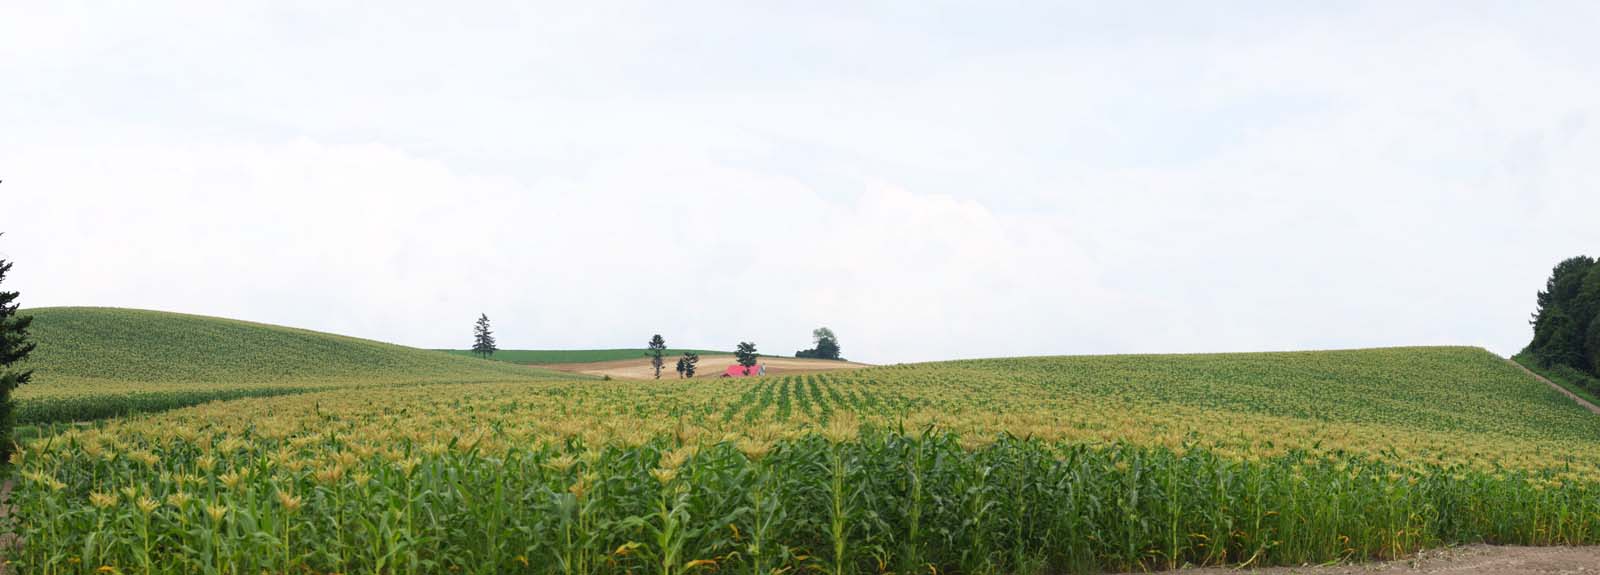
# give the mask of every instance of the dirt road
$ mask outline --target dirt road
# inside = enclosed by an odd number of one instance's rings
[[[1600,414],[1600,407],[1576,395],[1570,391],[1542,376],[1530,370],[1526,367],[1513,360],[1507,359],[1508,362],[1540,381],[1573,400],[1593,413]]]
[[[542,368],[600,376],[608,375],[614,378],[637,379],[653,379],[653,371],[648,358],[643,358],[598,362],[538,365]],[[766,366],[768,375],[779,375],[871,367],[867,364],[843,361],[774,357],[761,357],[759,361]],[[702,355],[697,365],[697,378],[719,378],[727,367],[736,363],[733,355]],[[676,379],[677,375],[674,369],[677,356],[668,356],[662,371],[662,379]]]
[[[1413,559],[1395,561],[1320,567],[1278,567],[1243,571],[1230,568],[1189,569],[1174,572],[1179,575],[1351,575],[1379,573],[1425,575],[1539,575],[1600,574],[1600,547],[1530,547],[1474,545],[1462,547],[1428,551]]]

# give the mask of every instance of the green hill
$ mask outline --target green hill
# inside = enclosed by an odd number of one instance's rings
[[[361,385],[510,381],[559,376],[547,371],[313,331],[211,317],[133,309],[127,308],[35,308],[24,312],[34,316],[33,335],[39,346],[25,366],[35,370],[34,383],[18,390],[20,423],[92,419],[135,411],[156,410],[227,398],[295,393],[308,390]]]
[[[1600,419],[1499,356],[1477,347],[1404,347],[1354,350],[1205,354],[1069,356],[969,360],[886,367],[830,376],[835,381],[861,381],[874,391],[895,383],[896,400],[944,413],[1020,411],[1056,411],[1081,417],[1090,412],[1147,419],[1152,426],[1177,427],[1178,415],[1196,418],[1195,427],[1204,427],[1207,419],[1267,417],[1318,426],[1353,424],[1400,434],[1430,432],[1479,434],[1530,439],[1600,441]]]
[[[645,356],[647,350],[640,348],[618,349],[537,350],[499,350],[488,359],[524,365],[538,365],[599,362],[635,359]],[[703,355],[731,355],[732,352],[691,349],[669,349],[664,352],[669,357],[691,352]],[[471,350],[439,350],[449,354],[470,357],[477,357]]]

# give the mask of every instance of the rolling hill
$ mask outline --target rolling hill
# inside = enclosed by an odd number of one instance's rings
[[[27,423],[91,419],[132,412],[158,410],[218,399],[296,393],[308,390],[361,385],[525,381],[540,377],[557,377],[553,372],[307,330],[212,317],[132,309],[75,307],[26,309],[35,319],[31,330],[38,347],[25,366],[36,371],[33,383],[18,390],[18,422]]]
[[[752,548],[823,549],[833,572],[913,572],[1136,571],[1185,565],[1297,565],[1371,557],[1392,558],[1455,543],[1582,544],[1600,540],[1600,419],[1505,360],[1476,347],[1429,347],[1275,353],[1026,357],[789,372],[748,379],[596,380],[525,366],[290,328],[199,316],[121,309],[34,309],[38,382],[19,390],[19,420],[40,425],[25,437],[14,500],[26,545],[20,565],[64,567],[102,527],[140,516],[169,546],[110,545],[93,550],[97,564],[180,566],[206,563],[202,550],[225,539],[226,561],[262,572],[380,570],[387,564],[475,566],[476,572],[510,572],[580,557],[601,573],[654,572],[647,558],[684,551],[672,565],[715,563],[732,571],[802,570],[816,566],[798,557],[743,555]],[[339,522],[402,521],[393,500],[444,529],[414,530],[417,544],[393,548]],[[529,354],[527,361],[588,360],[563,365],[642,367],[637,349]],[[683,540],[640,539],[634,526],[668,521]],[[203,508],[183,500],[192,480],[226,497]],[[238,520],[231,510],[265,510],[282,528]],[[546,544],[576,534],[595,543],[559,549]],[[194,525],[227,525],[226,535],[197,537]],[[91,427],[53,423],[111,417]]]
[[[246,398],[114,421],[27,441],[21,466],[15,500],[28,542],[22,564],[63,566],[103,527],[142,518],[171,545],[104,547],[109,564],[205,565],[210,544],[250,571],[380,572],[385,565],[446,565],[477,573],[524,572],[528,566],[583,562],[591,573],[700,572],[662,567],[713,565],[728,572],[805,571],[824,561],[829,572],[1061,573],[1173,569],[1186,565],[1297,565],[1407,556],[1431,547],[1480,542],[1539,545],[1600,544],[1600,420],[1510,363],[1481,349],[1432,347],[1280,353],[1042,357],[955,361],[734,379],[604,381],[545,378],[498,383],[347,387],[283,397]],[[401,545],[340,524],[405,526],[410,512],[419,518],[415,544]],[[226,506],[162,505],[161,498],[194,491],[191,480],[217,492]],[[142,504],[162,511],[142,517],[122,494],[155,494]],[[819,555],[745,553],[755,548],[821,550]],[[194,525],[225,525],[221,531],[197,531]],[[640,538],[641,527],[670,535]]]
[[[525,365],[569,364],[617,361],[638,359],[645,356],[646,350],[642,348],[620,348],[616,349],[524,350],[499,350],[488,359]],[[669,357],[679,356],[686,352],[692,352],[702,355],[731,355],[731,352],[693,349],[667,349],[664,354]],[[469,357],[477,357],[471,350],[437,350],[454,355]]]

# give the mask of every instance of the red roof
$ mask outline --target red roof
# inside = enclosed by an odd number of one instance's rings
[[[730,377],[746,377],[759,375],[762,368],[759,364],[748,369],[748,373],[742,365],[735,364],[730,366],[725,370],[724,375]]]

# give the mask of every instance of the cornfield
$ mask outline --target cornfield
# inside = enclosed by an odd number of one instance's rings
[[[273,397],[244,398],[79,427],[51,426],[16,456],[11,528],[22,542],[8,557],[27,573],[527,573],[593,574],[796,573],[1024,573],[1167,569],[1187,565],[1271,565],[1398,557],[1432,546],[1477,541],[1542,545],[1600,543],[1600,423],[1485,351],[1450,347],[1322,353],[1019,359],[940,363],[738,381],[653,382],[532,379],[517,382],[353,387]]]
[[[554,378],[555,373],[499,363],[482,362],[446,354],[297,329],[200,316],[114,308],[47,308],[27,310],[34,318],[34,336],[41,344],[28,363],[36,372],[36,383],[17,389],[16,423],[30,425],[93,420],[193,406],[211,401],[285,395],[330,389],[439,383],[528,381],[531,377]]]

